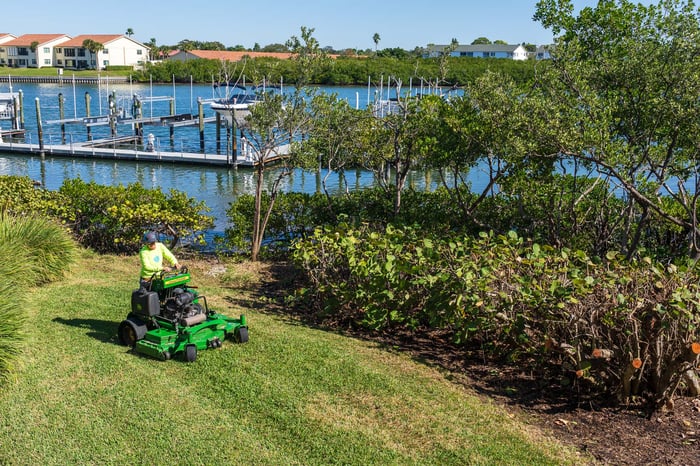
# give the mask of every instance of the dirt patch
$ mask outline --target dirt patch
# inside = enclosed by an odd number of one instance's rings
[[[661,412],[650,413],[641,406],[600,406],[571,394],[571,389],[563,390],[535,375],[515,368],[486,362],[451,344],[444,334],[432,331],[412,336],[376,335],[369,337],[385,346],[407,352],[417,360],[442,368],[456,381],[513,409],[524,411],[539,425],[564,443],[572,445],[596,458],[602,464],[627,465],[663,465],[686,466],[700,465],[700,398],[676,398],[673,403]]]
[[[414,333],[361,333],[335,322],[319,322],[300,311],[292,311],[282,305],[284,298],[294,287],[294,274],[291,268],[283,264],[276,264],[258,271],[263,278],[254,291],[267,301],[264,311],[298,319],[312,326],[321,326],[333,331],[376,342],[388,350],[404,352],[416,360],[440,368],[452,380],[507,406],[527,413],[534,422],[565,444],[572,445],[594,457],[600,464],[621,465],[651,465],[700,466],[700,398],[676,398],[673,403],[661,412],[650,413],[640,406],[601,406],[572,394],[570,389],[561,389],[535,374],[516,368],[489,362],[452,344],[445,332],[427,330]]]

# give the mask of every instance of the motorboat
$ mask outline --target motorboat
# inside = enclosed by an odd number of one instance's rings
[[[14,94],[10,93],[0,93],[0,119],[9,120],[14,118]]]
[[[228,127],[233,127],[235,122],[235,126],[241,126],[245,124],[245,119],[250,113],[250,108],[254,105],[262,100],[262,95],[275,87],[265,86],[249,87],[238,85],[227,87],[227,97],[221,99],[217,99],[211,102],[210,107],[224,118]]]

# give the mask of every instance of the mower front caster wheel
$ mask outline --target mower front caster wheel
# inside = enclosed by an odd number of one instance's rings
[[[248,342],[249,337],[248,334],[248,328],[246,327],[239,327],[236,331],[234,335],[234,340],[238,343],[244,343]]]
[[[197,349],[195,345],[190,344],[185,347],[184,356],[186,362],[193,362],[196,360],[197,356]]]

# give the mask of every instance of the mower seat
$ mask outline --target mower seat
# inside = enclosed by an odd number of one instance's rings
[[[132,312],[138,315],[146,317],[152,317],[160,314],[160,302],[158,293],[147,291],[142,289],[132,291],[131,304]]]

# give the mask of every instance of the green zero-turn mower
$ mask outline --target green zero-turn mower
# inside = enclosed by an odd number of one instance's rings
[[[245,314],[236,319],[227,317],[208,308],[205,296],[199,294],[194,287],[188,285],[191,277],[186,267],[172,273],[160,272],[151,277],[149,290],[142,288],[131,293],[131,311],[118,327],[118,337],[121,343],[131,347],[140,353],[163,360],[167,360],[181,354],[188,363],[196,360],[198,350],[210,348],[220,348],[227,337],[242,344],[248,341],[248,330]]]

